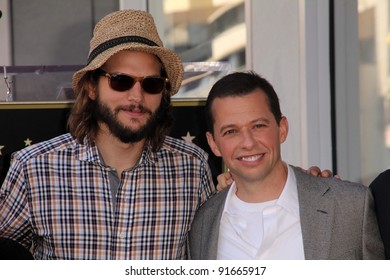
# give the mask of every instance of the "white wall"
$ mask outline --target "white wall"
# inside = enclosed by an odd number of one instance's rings
[[[0,0],[0,11],[2,12],[2,16],[0,19],[0,37],[2,42],[0,46],[0,67],[12,65],[11,59],[12,55],[11,54],[11,34],[10,21],[11,23],[10,15],[11,15],[10,11],[10,7],[9,0]],[[0,81],[0,101],[6,99],[6,95],[7,89],[4,82],[3,75],[2,73]]]
[[[119,0],[120,7],[121,11],[123,9],[134,9],[143,10],[147,10],[147,5],[146,0]]]
[[[335,7],[335,41],[336,55],[335,59],[336,77],[336,106],[337,116],[336,120],[337,124],[337,149],[338,173],[345,179],[358,182],[362,179],[360,173],[361,164],[360,141],[360,125],[359,78],[359,50],[358,31],[357,8],[357,0],[339,0],[334,1]]]

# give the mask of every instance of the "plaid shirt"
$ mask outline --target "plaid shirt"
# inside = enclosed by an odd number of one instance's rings
[[[188,144],[183,141],[167,137],[161,149],[153,154],[149,148],[145,149],[138,164],[129,170],[122,173],[116,199],[117,204],[114,210],[111,198],[109,174],[113,170],[101,162],[96,145],[87,140],[82,144],[78,144],[69,133],[55,138],[26,148],[14,154],[9,171],[0,192],[0,236],[12,238],[27,247],[33,245],[34,257],[38,259],[185,259],[187,234],[196,210],[211,196],[214,191],[211,174],[207,161],[207,154],[195,145]]]

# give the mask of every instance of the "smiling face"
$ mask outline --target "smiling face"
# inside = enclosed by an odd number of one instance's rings
[[[247,95],[239,96],[219,97],[214,100],[211,108],[214,119],[213,130],[213,135],[208,132],[207,137],[208,142],[214,154],[218,156],[222,156],[225,163],[236,181],[237,185],[270,182],[279,178],[284,171],[283,163],[281,159],[280,146],[286,139],[288,131],[288,124],[287,119],[283,117],[278,125],[269,107],[267,97],[261,89],[256,89]]]

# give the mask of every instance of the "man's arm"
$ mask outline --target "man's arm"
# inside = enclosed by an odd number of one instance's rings
[[[22,171],[22,164],[17,160],[13,160],[3,184],[0,189],[0,236],[8,238],[17,241],[27,248],[30,248],[31,244],[30,227],[29,220],[30,220],[28,204],[28,200],[25,188],[24,174]]]

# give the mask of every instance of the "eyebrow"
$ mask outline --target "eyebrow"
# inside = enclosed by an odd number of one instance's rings
[[[266,124],[270,124],[271,122],[268,118],[264,117],[259,117],[261,118],[258,118],[250,122],[250,124],[253,124],[259,122],[265,122]],[[234,124],[227,124],[225,125],[224,125],[220,128],[219,133],[222,133],[224,130],[234,128],[238,126]]]
[[[220,128],[219,133],[222,134],[223,132],[224,131],[228,129],[230,129],[236,127],[236,125],[230,124],[226,125],[225,125]]]

